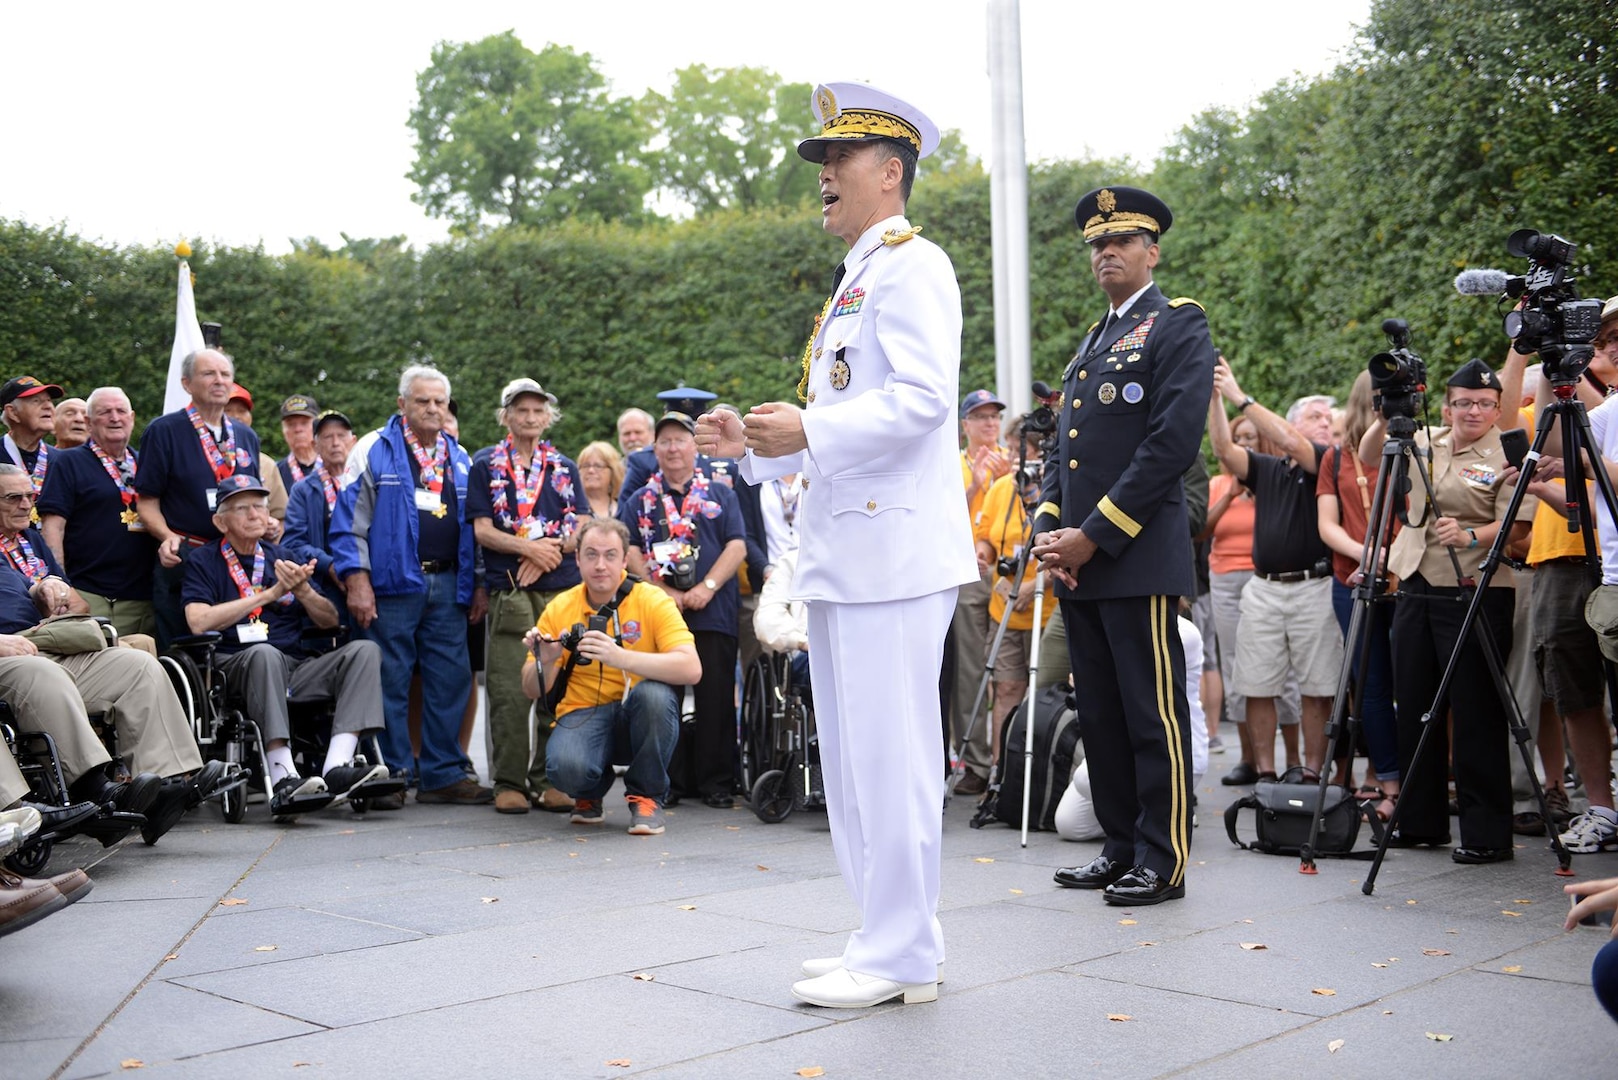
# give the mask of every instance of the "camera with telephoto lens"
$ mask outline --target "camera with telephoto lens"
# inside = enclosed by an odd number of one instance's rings
[[[1031,411],[1024,416],[1018,426],[1018,435],[1025,440],[1037,440],[1042,453],[1047,453],[1056,446],[1056,415],[1051,406],[1042,399],[1036,399],[1041,402]]]
[[[1580,298],[1570,264],[1577,245],[1559,236],[1540,233],[1530,229],[1515,230],[1505,243],[1509,254],[1530,260],[1528,273],[1506,279],[1506,296],[1523,301],[1521,307],[1505,314],[1502,328],[1519,354],[1539,353],[1544,374],[1553,380],[1576,380],[1593,355],[1590,344],[1600,331],[1602,300]]]
[[[576,650],[586,632],[590,631],[607,632],[610,624],[609,616],[593,613],[586,624],[576,622],[557,639],[560,645],[570,652]],[[582,655],[577,658],[578,666],[585,666],[592,663],[591,659]],[[615,635],[614,640],[621,644]]]
[[[1385,419],[1399,418],[1413,419],[1422,408],[1427,378],[1425,361],[1409,349],[1409,328],[1406,320],[1391,318],[1382,322],[1382,329],[1389,339],[1391,350],[1374,355],[1368,363],[1375,405]]]

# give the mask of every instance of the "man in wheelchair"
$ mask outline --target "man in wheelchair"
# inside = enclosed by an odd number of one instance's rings
[[[663,806],[669,789],[668,767],[679,733],[680,688],[700,681],[702,671],[694,640],[673,600],[658,587],[626,576],[629,529],[614,518],[586,518],[576,533],[576,555],[583,582],[553,598],[524,640],[530,654],[521,672],[524,692],[533,700],[543,691],[557,722],[547,742],[547,773],[553,785],[574,799],[573,824],[599,825],[603,820],[602,800],[614,782],[613,763],[629,762],[624,778],[632,835],[656,835],[664,832]]]
[[[311,655],[302,640],[305,620],[322,630],[338,626],[336,607],[311,584],[316,561],[295,562],[281,546],[263,540],[269,525],[268,490],[255,476],[235,475],[219,483],[214,522],[223,539],[198,548],[187,561],[181,597],[187,624],[193,633],[220,632],[215,650],[230,698],[241,703],[259,727],[264,741],[266,771],[272,785],[271,812],[276,816],[295,814],[344,801],[396,795],[400,787],[382,761],[359,762],[355,757],[361,737],[379,732],[384,723],[378,646],[372,641],[351,641],[323,655]],[[300,777],[292,752],[288,703],[335,700],[330,740],[321,776]]]
[[[0,699],[12,705],[19,731],[41,731],[51,736],[68,790],[54,793],[61,803],[91,802],[102,806],[104,814],[145,814],[142,836],[150,845],[173,826],[186,811],[233,782],[222,762],[204,766],[186,717],[166,675],[152,655],[133,648],[107,648],[98,631],[81,645],[68,645],[63,634],[47,640],[43,649],[26,635],[39,633],[40,617],[88,612],[85,601],[68,585],[37,530],[28,527],[34,495],[29,476],[16,466],[0,463],[0,646]],[[103,714],[115,734],[120,760],[115,761],[90,725],[89,714]],[[108,844],[121,838],[125,830],[91,830]]]

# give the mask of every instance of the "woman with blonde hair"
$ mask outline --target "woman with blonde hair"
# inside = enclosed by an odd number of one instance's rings
[[[1363,370],[1355,380],[1347,402],[1343,440],[1322,458],[1316,486],[1319,534],[1333,553],[1333,609],[1346,635],[1354,602],[1353,589],[1362,579],[1361,559],[1380,466],[1363,462],[1355,450],[1378,417],[1373,401],[1370,374]],[[1360,714],[1376,784],[1369,780],[1360,790],[1361,796],[1377,799],[1376,813],[1386,821],[1400,790],[1397,726],[1393,699],[1391,635],[1393,615],[1392,599],[1380,599],[1370,604],[1362,623],[1366,637],[1363,652],[1359,641],[1345,643],[1353,652],[1353,672]],[[1399,524],[1394,517],[1386,542],[1391,543]],[[1384,575],[1388,594],[1395,584]]]
[[[597,517],[615,517],[618,495],[625,473],[623,460],[617,449],[606,441],[596,441],[588,444],[579,451],[575,460],[581,476],[585,493],[591,512]]]

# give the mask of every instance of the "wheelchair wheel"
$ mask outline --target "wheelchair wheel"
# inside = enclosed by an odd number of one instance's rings
[[[741,755],[741,776],[744,789],[751,791],[762,773],[771,768],[770,754],[773,745],[770,733],[770,720],[775,682],[771,657],[766,654],[756,658],[745,674],[743,693],[743,717]]]
[[[27,844],[4,860],[5,868],[22,877],[35,877],[48,863],[55,844],[51,841],[40,841]]]
[[[244,784],[222,794],[219,797],[224,820],[230,824],[240,824],[245,818],[247,798],[247,785]]]
[[[349,804],[351,811],[357,814],[365,814],[369,809],[369,799],[349,799]]]
[[[779,769],[772,769],[760,775],[752,790],[751,805],[754,813],[763,822],[769,824],[779,823],[787,818],[794,808],[795,796],[789,785],[787,772]]]

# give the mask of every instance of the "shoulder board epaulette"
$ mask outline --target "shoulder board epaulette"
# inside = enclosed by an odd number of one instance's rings
[[[1168,305],[1171,309],[1180,307],[1187,304],[1196,306],[1200,310],[1206,311],[1204,306],[1199,302],[1193,298],[1187,297],[1178,297],[1169,301]]]
[[[882,243],[886,246],[895,246],[911,239],[922,231],[922,226],[913,226],[906,229],[890,229],[882,235]]]

